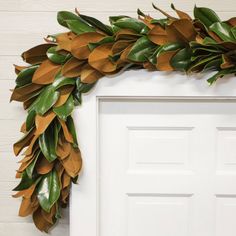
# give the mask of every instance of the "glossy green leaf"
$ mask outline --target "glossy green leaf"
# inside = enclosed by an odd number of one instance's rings
[[[220,78],[224,77],[224,76],[229,74],[236,73],[236,68],[231,68],[229,69],[225,69],[218,72],[208,79],[207,82],[211,85],[215,82]]]
[[[54,204],[56,203],[60,196],[60,191],[61,189],[58,176],[56,170],[52,170],[52,171],[42,177],[42,180],[41,180],[37,190],[37,197],[40,205],[46,212],[50,212],[51,209]]]
[[[17,87],[21,87],[32,82],[32,78],[34,73],[39,66],[40,65],[36,65],[32,66],[28,68],[22,70],[18,75],[15,81],[17,86]]]
[[[137,62],[143,62],[147,61],[147,59],[154,51],[157,46],[153,43],[145,36],[144,36],[139,39],[138,39],[131,49],[128,55],[128,59]]]
[[[87,32],[94,32],[95,30],[94,28],[90,26],[80,19],[76,20],[66,20],[66,22],[70,30],[76,34],[80,35],[81,34]]]
[[[205,65],[211,61],[216,59],[219,58],[219,55],[214,55],[209,57],[202,59],[204,60],[201,60],[193,65],[189,68],[189,71],[197,71],[195,70],[200,71],[204,68]]]
[[[38,179],[34,178],[30,178],[27,174],[25,170],[22,174],[21,180],[19,184],[12,190],[15,191],[19,191],[27,189],[33,184],[36,182],[37,184]]]
[[[40,115],[44,115],[57,101],[60,95],[61,94],[57,91],[54,90],[56,89],[52,86],[50,85],[48,86],[47,86],[39,96],[36,102],[35,109],[36,113]]]
[[[114,37],[112,36],[108,36],[104,38],[97,42],[93,43],[89,43],[88,46],[91,51],[95,49],[97,46],[108,43],[114,42]]]
[[[80,20],[80,18],[76,15],[73,13],[66,11],[59,11],[57,14],[57,20],[59,24],[65,27],[69,27],[68,26],[66,21],[69,20]]]
[[[200,20],[201,24],[202,22],[208,29],[213,23],[217,22],[219,22],[221,21],[217,14],[212,10],[208,8],[202,7],[196,7],[195,5],[194,10],[194,16],[195,18]]]
[[[236,26],[235,26],[231,28],[231,32],[234,38],[236,39]]]
[[[41,152],[40,149],[36,154],[32,163],[26,168],[26,172],[29,177],[29,178],[33,178],[33,176],[35,165]]]
[[[191,63],[191,56],[192,52],[190,48],[182,48],[184,49],[180,49],[171,59],[170,62],[171,66],[173,66],[176,70],[185,71],[187,70]]]
[[[66,103],[61,106],[53,108],[53,110],[60,119],[64,120],[68,119],[67,118],[72,112],[74,108],[74,100],[72,95],[70,95],[66,102]]]
[[[110,24],[112,25],[119,20],[123,19],[127,18],[125,19],[130,19],[130,17],[125,15],[121,15],[117,16],[110,16],[109,19]]]
[[[66,85],[74,85],[76,83],[76,79],[74,78],[68,78],[63,76],[59,73],[55,78],[54,83],[53,81],[52,87],[56,90]]]
[[[163,27],[167,25],[168,23],[168,19],[166,18],[162,19],[152,19],[150,23],[153,24],[157,24],[162,26]]]
[[[55,46],[56,47],[52,47],[48,49],[47,54],[48,59],[53,62],[57,64],[61,64],[65,63],[68,58],[69,58],[69,54],[65,55],[61,54],[57,51],[56,50],[57,47]]]
[[[217,22],[213,24],[208,28],[212,31],[219,36],[222,40],[227,41],[236,41],[236,40],[233,35],[231,31],[231,28],[233,28],[226,23],[221,22]]]
[[[92,26],[101,31],[107,34],[108,35],[113,35],[113,32],[110,26],[104,24],[100,21],[90,16],[88,16],[80,14],[80,16],[81,18]]]
[[[54,161],[57,157],[56,153],[56,149],[58,138],[58,134],[59,130],[57,126],[53,123],[49,125],[49,126],[45,132],[39,136],[39,145],[42,152],[46,159],[50,162]]]
[[[35,110],[30,110],[28,113],[26,120],[26,130],[28,131],[34,126],[35,122],[35,118],[36,114]]]
[[[132,18],[122,18],[113,23],[116,26],[120,28],[129,29],[133,30],[138,33],[139,33],[147,26],[144,23],[136,19]]]
[[[72,134],[73,140],[73,145],[74,147],[78,147],[77,137],[74,123],[73,118],[70,116],[68,116],[66,123],[70,133]]]
[[[216,59],[211,61],[206,64],[203,69],[204,72],[208,71],[219,70],[220,68],[221,63],[222,65],[222,58],[218,58]]]

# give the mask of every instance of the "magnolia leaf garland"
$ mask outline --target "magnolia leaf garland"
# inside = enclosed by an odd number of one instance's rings
[[[110,75],[129,68],[166,71],[182,71],[186,73],[212,71],[217,71],[208,79],[209,85],[225,75],[236,73],[236,17],[222,22],[215,12],[207,8],[194,7],[194,20],[186,13],[177,9],[172,3],[171,8],[175,11],[176,16],[171,16],[153,4],[154,8],[164,14],[164,19],[155,19],[138,9],[138,19],[125,16],[113,16],[109,18],[110,25],[104,24],[95,18],[80,14],[76,9],[76,14],[64,11],[59,12],[57,17],[58,23],[68,29],[67,32],[48,36],[45,43],[32,48],[22,54],[22,59],[30,65],[26,66],[14,66],[17,75],[16,84],[10,100],[22,102],[27,114],[26,122],[22,125],[21,131],[24,135],[14,146],[14,151],[17,156],[22,152],[24,156],[15,177],[21,179],[19,185],[13,190],[18,192],[13,197],[23,197],[19,212],[20,216],[32,215],[34,223],[39,230],[46,232],[54,225],[61,216],[60,209],[68,205],[71,183],[76,181],[82,165],[81,155],[78,145],[74,123],[71,115],[74,107],[82,103],[82,94],[90,91],[99,79],[106,75]]]

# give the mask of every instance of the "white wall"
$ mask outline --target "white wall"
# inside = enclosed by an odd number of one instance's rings
[[[56,23],[56,12],[60,10],[73,10],[76,6],[85,14],[92,15],[106,22],[108,16],[122,14],[135,16],[137,7],[156,16],[161,16],[151,8],[151,1],[143,0],[101,0],[97,1],[91,0],[42,0],[38,1],[34,0],[0,0],[0,165],[1,169],[0,178],[0,236],[4,236],[8,235],[15,236],[37,236],[42,234],[37,231],[33,225],[30,219],[22,218],[17,216],[20,200],[11,198],[11,190],[17,183],[14,177],[15,171],[17,167],[17,160],[14,156],[12,150],[12,145],[20,136],[19,129],[21,124],[25,118],[25,113],[19,104],[15,103],[9,104],[10,93],[9,89],[14,87],[14,81],[15,77],[12,64],[21,64],[20,53],[33,46],[43,42],[43,37],[50,33],[54,33],[65,30]],[[175,0],[171,1],[163,0],[158,0],[158,5],[165,10],[170,9],[169,5],[172,1],[178,7],[189,12],[191,12],[195,2],[198,6],[209,6],[215,9],[223,19],[229,18],[236,15],[236,5],[235,0],[227,0],[223,2],[219,0],[200,0],[196,1],[186,0]],[[63,220],[59,226],[52,232],[52,235],[61,236],[69,236],[69,225],[68,212],[66,212]]]

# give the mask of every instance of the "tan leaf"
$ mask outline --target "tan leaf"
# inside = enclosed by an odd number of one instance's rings
[[[186,13],[175,8],[176,7],[172,4],[171,6],[174,11],[175,9],[175,11],[179,17],[181,19],[185,19],[192,20],[192,18]]]
[[[56,36],[56,40],[58,45],[57,48],[58,50],[62,50],[62,49],[70,52],[71,51],[71,47],[72,41],[76,36],[73,32],[66,32],[68,33],[63,33]]]
[[[120,30],[117,32],[116,31],[116,35],[115,39],[116,41],[119,40],[132,40],[136,39],[140,37],[141,36],[134,31],[129,29],[122,29]]]
[[[58,143],[56,151],[57,157],[58,155],[61,160],[62,160],[66,158],[70,153],[71,149],[71,144],[69,142],[65,141],[64,141],[62,145],[59,145]]]
[[[46,115],[41,116],[37,114],[35,118],[35,122],[36,128],[35,135],[39,135],[45,132],[45,131],[50,124],[56,116],[57,115],[53,112],[51,111],[45,114]]]
[[[27,133],[26,126],[26,122],[24,122],[21,127],[20,132],[24,133],[25,135]]]
[[[60,96],[56,103],[55,103],[53,107],[57,107],[61,106],[66,102],[74,88],[74,86],[70,86],[70,85],[68,86],[64,86],[59,90],[58,91],[60,92]]]
[[[88,64],[86,65],[82,68],[81,75],[81,80],[83,83],[87,83],[90,84],[95,82],[102,77],[104,76],[98,71],[89,65]]]
[[[29,198],[24,198],[23,196],[19,211],[19,216],[24,217],[28,216],[28,215],[32,214],[33,210],[33,208],[31,206],[31,199]]]
[[[73,57],[67,61],[62,68],[62,75],[66,77],[72,78],[74,77],[78,77],[81,73],[81,69],[85,62],[83,61],[81,61]]]
[[[10,99],[11,102],[13,100],[22,102],[27,100],[31,98],[33,94],[38,91],[42,88],[42,85],[31,83],[33,84],[29,84],[22,87],[16,88],[14,89]]]
[[[36,166],[36,170],[38,174],[43,174],[41,175],[49,173],[52,169],[54,165],[54,162],[52,162],[50,163],[43,155],[40,159],[40,161],[38,161]]]
[[[55,64],[49,60],[45,60],[35,72],[32,79],[32,82],[36,84],[49,84],[53,82],[56,75],[59,71],[61,67],[61,65]]]
[[[33,153],[35,149],[39,147],[38,146],[34,146],[36,141],[37,141],[38,137],[38,135],[35,136],[31,139],[30,144],[24,153],[24,155],[28,155],[27,156],[32,154],[32,151]]]
[[[61,201],[65,204],[69,203],[68,202],[70,191],[70,187],[69,186],[61,190]]]
[[[62,189],[66,188],[66,187],[70,186],[71,182],[71,177],[66,173],[68,172],[64,172],[62,176]]]
[[[28,68],[28,66],[19,66],[14,64],[13,66],[15,67],[15,72],[17,75],[24,69]]]
[[[234,26],[232,27],[236,26],[236,17],[232,17],[234,18],[230,18],[227,22],[228,23],[232,26]]]
[[[166,31],[169,43],[170,42],[189,42],[195,40],[197,33],[191,21],[186,19],[181,19],[173,22],[169,25],[166,26]]]
[[[77,36],[77,37],[73,39],[72,44],[71,52],[73,56],[81,60],[87,59],[89,55],[91,52],[87,45],[90,43],[94,43],[98,42],[105,37],[105,35],[95,32],[88,32]]]
[[[123,61],[128,61],[128,59],[127,58],[130,51],[133,45],[134,44],[132,44],[128,46],[122,53],[120,57],[120,60]]]
[[[117,67],[117,64],[112,62],[109,58],[109,56],[113,55],[111,50],[113,45],[112,43],[106,43],[108,44],[103,44],[97,47],[91,52],[89,56],[88,61],[90,65],[91,66],[97,70],[102,73],[107,73],[115,71]]]
[[[34,184],[32,185],[27,189],[20,191],[13,195],[14,198],[22,197],[27,198],[31,198],[32,195],[35,189],[36,185],[37,184]]]
[[[53,46],[55,46],[55,44],[42,44],[25,51],[22,55],[23,60],[27,62],[28,63],[32,64],[36,64],[40,63],[46,59],[47,59],[46,53],[49,48]]]
[[[134,43],[134,40],[120,40],[116,42],[113,45],[111,50],[113,55],[116,54],[120,53],[130,45]]]
[[[65,138],[68,142],[73,143],[73,138],[71,133],[70,133],[66,124],[65,121],[64,121],[60,119],[58,119],[62,127]]]
[[[68,175],[72,177],[73,178],[77,176],[82,166],[82,162],[80,150],[77,148],[72,148],[69,156],[66,158],[62,160],[62,164],[64,167]]]
[[[171,51],[165,52],[159,55],[159,57],[157,57],[157,66],[156,66],[158,70],[163,71],[172,71],[173,69],[174,68],[170,65],[170,61],[172,57],[176,54],[178,50],[174,50],[176,51]]]
[[[220,66],[222,70],[223,69],[227,69],[235,66],[232,62],[229,57],[223,54],[222,56],[223,62]]]
[[[45,220],[41,212],[41,208],[39,207],[33,214],[33,220],[36,227],[41,231],[48,233],[48,231],[52,225],[53,224],[51,224]]]
[[[149,29],[151,29],[156,26],[150,22],[154,19],[148,15],[146,15],[143,17],[139,16],[138,18],[142,21],[143,21],[145,25],[147,25]]]
[[[48,223],[53,224],[54,224],[54,219],[56,212],[56,205],[54,204],[49,213],[45,211],[42,209],[41,208],[41,213],[43,217]]]
[[[167,33],[166,33],[165,29],[164,29],[159,25],[157,25],[151,29],[148,34],[148,36],[149,40],[150,40],[154,43],[160,45],[162,45],[168,43]]]
[[[30,145],[31,141],[34,136],[35,129],[34,131],[34,129],[32,130],[20,140],[13,145],[13,149],[16,156],[20,153],[23,148],[29,145]]]

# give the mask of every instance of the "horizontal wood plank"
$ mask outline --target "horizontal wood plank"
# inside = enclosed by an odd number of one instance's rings
[[[43,12],[48,11],[73,10],[76,6],[82,11],[97,11],[95,12],[108,11],[112,12],[116,11],[125,12],[130,11],[134,11],[138,8],[149,11],[153,10],[150,2],[139,0],[120,1],[110,0],[95,1],[91,0],[69,0],[65,1],[51,0],[50,1],[44,0],[39,1],[31,0],[10,0],[6,1],[2,1],[0,7],[0,11],[41,11]],[[225,5],[219,0],[211,0],[207,1],[201,0],[189,1],[173,0],[175,1],[167,0],[160,0],[155,3],[164,10],[170,9],[170,5],[172,2],[179,8],[186,11],[191,11],[195,5],[209,7],[213,8],[217,11],[233,11],[235,4],[235,0],[228,0]]]
[[[33,224],[34,223],[23,223],[25,222],[17,223],[10,223],[6,222],[8,223],[0,223],[0,231],[2,236],[45,236],[46,234],[39,231]],[[50,233],[51,236],[69,236],[69,225],[63,224],[58,224]]]

